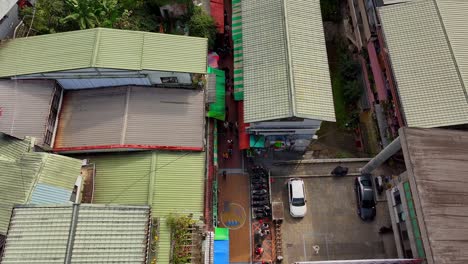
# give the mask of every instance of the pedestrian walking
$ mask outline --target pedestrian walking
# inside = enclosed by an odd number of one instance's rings
[[[233,146],[233,140],[231,139],[229,139],[227,140],[228,148],[231,148],[232,150]]]
[[[226,120],[223,124],[223,125],[226,131],[227,130],[228,130],[230,125],[229,124],[228,120],[227,122]]]
[[[228,148],[228,153],[229,157],[231,157],[233,153],[233,149],[232,148]]]
[[[224,160],[226,160],[230,157],[229,156],[228,152],[223,152],[223,154],[222,155]]]
[[[223,171],[222,174],[224,182],[225,181],[227,177],[227,175],[226,171]]]

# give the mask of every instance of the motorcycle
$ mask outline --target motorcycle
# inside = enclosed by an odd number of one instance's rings
[[[265,200],[263,201],[252,201],[252,206],[258,206],[269,205],[269,201]]]
[[[252,194],[265,194],[269,192],[265,189],[261,189],[259,190],[254,190],[253,189]]]
[[[252,184],[252,189],[257,190],[264,189],[268,188],[268,185],[266,184]]]
[[[269,201],[269,197],[267,196],[253,196],[252,199],[254,201],[267,201],[267,202]]]

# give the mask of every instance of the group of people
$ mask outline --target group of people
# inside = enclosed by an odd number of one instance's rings
[[[227,160],[228,159],[232,156],[233,152],[234,143],[233,139],[227,139],[227,151],[223,152],[223,159]]]

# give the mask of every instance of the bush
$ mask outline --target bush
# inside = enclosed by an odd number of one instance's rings
[[[217,31],[215,22],[213,18],[204,12],[202,8],[196,5],[193,9],[193,13],[190,18],[188,22],[189,31],[189,35],[199,37],[208,38],[208,45],[211,50],[214,47],[216,36]]]

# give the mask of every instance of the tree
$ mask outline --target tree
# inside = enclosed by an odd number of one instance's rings
[[[202,8],[198,6],[194,6],[193,13],[188,22],[189,31],[189,35],[199,37],[208,38],[208,43],[210,49],[214,47],[217,29],[216,28],[216,24],[213,18],[204,12]]]
[[[31,25],[32,30],[33,30],[38,34],[47,34],[59,32],[67,30],[67,27],[61,23],[61,19],[66,15],[65,6],[63,0],[38,0],[33,7],[26,7],[20,11],[20,15],[24,21],[25,25]]]
[[[80,29],[85,29],[99,27],[112,27],[117,20],[120,16],[119,8],[117,0],[66,0],[65,2],[69,12],[69,15],[62,19],[61,22],[66,23],[70,23],[73,28]]]

